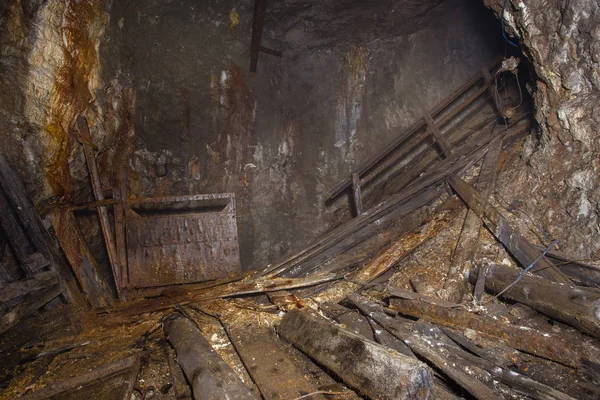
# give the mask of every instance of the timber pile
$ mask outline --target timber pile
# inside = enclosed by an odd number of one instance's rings
[[[116,305],[73,221],[72,208],[55,213],[51,218],[67,259],[76,267],[76,278],[94,311],[86,315],[88,327],[79,333],[66,329],[57,337],[13,345],[0,342],[0,355],[21,360],[14,371],[30,371],[34,377],[12,381],[0,373],[0,382],[9,385],[0,398],[49,398],[87,388],[107,394],[118,386],[119,398],[220,399],[462,399],[600,399],[600,269],[570,259],[544,243],[543,248],[529,241],[514,221],[501,214],[494,204],[495,181],[511,143],[528,131],[529,123],[521,118],[498,121],[501,110],[489,70],[485,69],[390,145],[333,190],[332,197],[345,188],[352,189],[355,217],[260,271],[213,281],[168,287],[152,297]],[[18,279],[1,284],[0,299],[5,320],[19,319],[22,309],[31,310],[61,292],[64,284],[56,268],[32,274],[24,270],[4,270]],[[36,251],[52,264],[57,262],[46,249],[30,238],[19,254],[36,256],[19,258],[21,265],[43,264]],[[460,130],[459,126],[484,107],[474,100],[490,92],[495,109],[492,120],[485,117]],[[480,255],[484,245],[496,247],[512,265],[489,261]],[[94,206],[102,219],[108,204],[99,191]],[[15,215],[6,215],[1,226],[14,226]],[[49,365],[66,374],[40,374]],[[443,254],[449,241],[453,251],[432,260],[431,252]],[[22,325],[15,325],[7,333],[17,336]],[[106,239],[112,241],[110,224],[106,224]],[[419,270],[410,268],[413,259],[418,259]],[[437,266],[445,256],[448,269]],[[380,193],[392,187],[393,194],[385,196]],[[111,348],[100,347],[103,341],[112,343]],[[429,275],[436,267],[443,275]],[[403,157],[416,160],[406,165]]]

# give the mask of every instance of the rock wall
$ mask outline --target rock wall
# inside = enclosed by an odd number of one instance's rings
[[[599,260],[600,256],[600,230],[599,226],[600,202],[600,181],[598,177],[600,158],[600,132],[597,127],[600,117],[600,5],[594,0],[554,1],[529,0],[507,1],[505,11],[501,16],[503,1],[484,0],[484,3],[504,19],[507,32],[520,46],[532,65],[534,82],[530,87],[535,104],[535,118],[538,124],[538,137],[529,140],[518,163],[508,168],[499,181],[500,196],[524,212],[533,231],[547,244],[550,237],[558,239],[562,250],[575,258]]]
[[[498,23],[484,7],[466,0],[369,2],[352,0],[312,2],[290,0],[269,3],[262,45],[284,51],[283,59],[261,53],[258,73],[248,73],[253,0],[204,1],[182,0],[107,1],[95,0],[9,0],[0,5],[0,46],[0,97],[0,149],[22,174],[39,207],[92,200],[82,149],[73,130],[74,117],[83,113],[89,120],[104,188],[128,186],[132,197],[231,191],[237,193],[242,261],[245,268],[259,268],[290,251],[300,247],[328,228],[336,211],[348,208],[348,199],[342,196],[331,206],[324,203],[326,192],[349,174],[352,168],[372,155],[487,62],[500,50]],[[95,216],[82,219],[82,227],[100,254],[102,245]]]

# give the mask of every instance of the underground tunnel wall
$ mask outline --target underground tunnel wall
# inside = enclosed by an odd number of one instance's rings
[[[374,3],[353,1],[309,3],[291,1],[269,4],[262,45],[284,51],[282,59],[261,53],[257,74],[248,72],[253,1],[115,1],[11,1],[4,4],[2,44],[11,57],[3,57],[3,85],[12,100],[1,104],[2,151],[22,174],[39,207],[62,202],[84,202],[92,199],[81,145],[76,141],[72,126],[75,116],[84,112],[90,122],[104,188],[118,187],[125,183],[133,196],[233,192],[237,194],[242,265],[245,269],[258,268],[311,240],[329,227],[336,210],[349,207],[343,195],[332,205],[325,205],[326,192],[347,176],[354,167],[372,155],[493,58],[502,48],[497,21],[483,7],[468,1]],[[83,222],[92,242],[101,247],[101,239],[94,215]]]

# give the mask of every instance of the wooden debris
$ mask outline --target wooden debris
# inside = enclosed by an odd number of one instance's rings
[[[106,307],[114,304],[114,300],[112,296],[110,287],[100,273],[95,260],[88,247],[72,212],[60,210],[48,215],[53,226],[58,240],[64,253],[72,267],[79,282],[90,304],[95,308]]]
[[[28,393],[19,399],[28,400],[53,399],[61,396],[68,396],[68,393],[75,391],[100,381],[105,381],[112,377],[119,375],[123,375],[120,382],[122,400],[127,400],[131,398],[131,393],[136,375],[139,368],[139,357],[135,355],[76,376],[57,383],[51,384],[45,388]],[[113,396],[116,394],[111,392]],[[100,393],[95,394],[100,395]]]
[[[192,397],[191,389],[187,382],[182,369],[177,363],[175,359],[176,357],[174,350],[169,345],[165,345],[164,350],[168,361],[169,369],[171,373],[172,380],[175,393],[176,400],[184,400],[191,399]]]
[[[556,265],[558,269],[574,281],[578,285],[589,287],[600,288],[600,267],[573,260],[569,257],[556,251],[549,251],[546,256]],[[546,249],[537,248],[541,251]]]
[[[453,175],[447,178],[452,187],[458,194],[468,205],[482,220],[488,228],[519,262],[525,268],[539,256],[540,252],[530,243],[514,228],[509,223],[498,211],[471,186],[457,176]],[[545,257],[542,257],[530,271],[537,273],[551,280],[567,285],[572,285],[572,282]]]
[[[373,329],[368,320],[362,315],[338,304],[329,302],[326,302],[319,304],[319,308],[325,316],[335,321],[343,327],[341,328],[366,338],[375,341]]]
[[[385,313],[383,307],[358,295],[350,295],[349,300],[355,305],[366,315],[374,320],[395,336],[406,343],[415,354],[422,357],[434,365],[450,378],[464,388],[476,398],[481,400],[504,399],[478,380],[474,378],[463,370],[470,368],[468,364],[458,365],[457,360],[450,361],[447,355],[442,354],[439,350],[439,346],[431,345],[429,340],[424,340],[420,335],[412,332],[404,325]]]
[[[55,272],[51,271],[47,271],[35,275],[27,279],[7,284],[0,284],[0,304],[8,302],[16,298],[22,297],[30,293],[34,293],[47,287],[58,284],[58,278]]]
[[[194,398],[198,400],[208,400],[225,398],[238,399],[255,399],[255,397],[234,372],[217,354],[207,341],[203,338],[195,323],[179,313],[173,313],[164,320],[164,329],[168,339],[176,351],[178,362],[192,386]]]
[[[572,326],[596,338],[600,338],[600,294],[556,283],[540,277],[529,274],[525,274],[517,283],[501,295],[508,299],[522,303],[552,318]],[[519,277],[520,271],[499,264],[490,264],[486,275],[485,288],[495,295],[513,283]]]
[[[25,262],[35,251],[29,240],[19,224],[16,217],[13,212],[9,202],[1,188],[0,190],[0,229],[2,229],[7,240],[17,260],[22,267],[25,268],[25,274],[29,276],[37,271],[28,269],[24,264]]]
[[[294,310],[287,313],[278,328],[278,333],[316,361],[330,370],[346,383],[370,398],[385,399],[425,399],[429,397],[432,384],[432,373],[423,363],[395,352],[338,327],[324,318],[307,311]]]
[[[560,334],[541,332],[529,327],[510,324],[484,315],[480,315],[469,311],[460,306],[444,304],[437,299],[419,295],[413,299],[403,298],[393,298],[389,300],[391,308],[403,314],[418,318],[422,318],[435,323],[462,331],[466,329],[470,329],[492,340],[501,340],[509,346],[519,350],[523,351],[576,368],[583,362],[590,362],[597,365],[596,355],[577,345],[572,343]]]
[[[482,221],[473,210],[469,209],[465,218],[461,233],[452,257],[451,264],[444,286],[440,293],[441,297],[446,300],[457,303],[461,301],[465,293],[472,261],[478,247],[480,231],[482,227]],[[495,185],[498,161],[502,147],[501,143],[498,142],[491,146],[483,160],[477,183],[477,187],[482,191],[481,195],[483,200],[487,201]]]
[[[303,306],[302,300],[292,293],[286,290],[280,290],[282,291],[270,292],[268,294],[269,300],[281,310],[284,311],[289,311],[293,309],[302,308]]]

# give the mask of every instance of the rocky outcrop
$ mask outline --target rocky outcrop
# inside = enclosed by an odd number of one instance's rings
[[[527,143],[521,160],[499,178],[500,195],[540,224],[533,228],[547,244],[545,236],[557,238],[564,251],[578,258],[600,258],[600,239],[599,219],[600,209],[600,181],[597,177],[600,161],[600,132],[597,128],[600,118],[600,5],[594,0],[557,1],[521,0],[507,2],[503,15],[508,36],[514,37],[533,66],[534,82],[530,88],[535,104],[535,118],[538,124],[539,140],[532,139]],[[499,17],[502,12],[503,0],[483,0]]]

